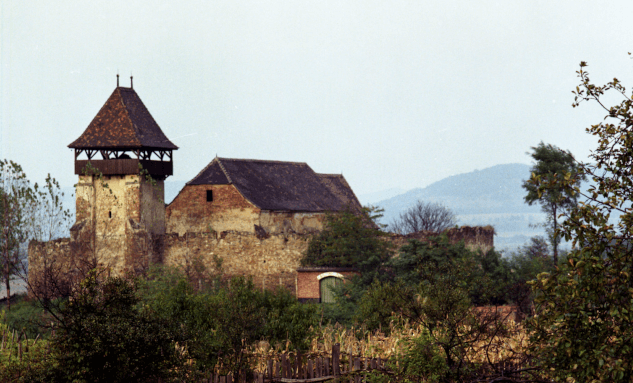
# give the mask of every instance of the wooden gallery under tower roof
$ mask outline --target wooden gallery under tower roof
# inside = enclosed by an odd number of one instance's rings
[[[165,233],[164,179],[173,174],[173,151],[179,149],[164,134],[132,87],[128,88],[119,86],[117,77],[117,87],[83,133],[67,147],[74,149],[75,161],[74,169],[79,178],[76,188],[76,222],[70,232],[75,242],[83,247],[79,252],[86,256],[92,255],[99,265],[112,269],[115,273],[141,271],[153,261],[139,255],[154,253],[145,247],[153,246],[154,238]]]

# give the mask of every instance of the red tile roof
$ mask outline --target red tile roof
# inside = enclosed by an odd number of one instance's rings
[[[178,149],[164,134],[147,109],[133,88],[117,87],[93,120],[79,138],[72,142],[68,147],[78,149],[108,149],[112,150],[139,149],[173,150]]]

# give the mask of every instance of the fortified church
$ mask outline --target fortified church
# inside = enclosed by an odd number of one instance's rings
[[[355,271],[351,269],[301,268],[300,263],[311,235],[322,230],[327,212],[336,212],[347,208],[360,209],[361,205],[342,175],[316,173],[305,163],[222,158],[215,158],[191,180],[184,187],[168,206],[164,201],[164,180],[173,174],[173,152],[179,148],[166,137],[131,85],[129,88],[118,86],[83,133],[68,146],[74,150],[74,171],[78,178],[76,189],[76,220],[69,237],[47,242],[32,241],[29,245],[29,287],[47,295],[52,284],[80,279],[84,269],[98,266],[116,275],[144,273],[153,263],[179,267],[186,271],[205,269],[215,273],[221,268],[226,275],[247,275],[262,289],[284,286],[302,300],[325,301],[331,299],[328,287]],[[488,251],[493,245],[494,228],[489,227],[450,228],[446,233],[452,242],[464,240],[468,246]],[[405,244],[408,239],[424,240],[429,233],[422,232],[403,236],[395,236],[391,239],[397,246]]]
[[[168,139],[132,87],[122,88],[119,84],[84,132],[67,147],[74,150],[74,170],[79,179],[76,188],[76,221],[71,230],[71,237],[44,243],[34,241],[29,246],[30,286],[44,288],[48,274],[70,279],[81,264],[91,263],[110,270],[115,275],[144,272],[153,263],[190,268],[201,264],[212,270],[222,259],[222,270],[229,275],[248,275],[261,288],[284,286],[301,298],[319,299],[319,280],[332,277],[341,278],[343,274],[324,269],[298,270],[309,239],[309,235],[322,230],[326,214],[347,208],[360,209],[361,205],[343,176],[316,173],[306,163],[220,158],[215,158],[190,181],[169,205],[164,204],[164,180],[173,173],[173,152],[179,148]],[[305,280],[299,284],[301,270]]]

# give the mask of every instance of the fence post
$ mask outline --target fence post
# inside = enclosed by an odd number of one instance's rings
[[[285,353],[281,355],[280,365],[281,363],[281,378],[288,378],[287,363],[286,355]]]
[[[296,354],[296,358],[295,362],[296,368],[296,378],[300,379],[305,378],[303,372],[302,359],[302,355],[300,351],[296,350],[295,352]]]
[[[332,359],[333,375],[335,376],[339,376],[340,374],[340,343],[337,343],[332,346]]]
[[[267,360],[267,370],[266,372],[268,376],[268,378],[272,380],[273,376],[273,361],[274,360],[271,359]]]
[[[288,355],[288,359],[287,357],[285,361],[286,373],[286,378],[292,379],[293,375],[293,369],[292,367],[290,355]]]

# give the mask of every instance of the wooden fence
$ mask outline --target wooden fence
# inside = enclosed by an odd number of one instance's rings
[[[332,347],[331,356],[316,356],[304,355],[299,351],[281,354],[266,360],[264,371],[241,372],[237,378],[230,374],[222,376],[214,373],[207,374],[206,378],[202,379],[199,383],[252,383],[285,382],[290,383],[326,382],[331,381],[356,383],[365,382],[365,375],[371,371],[379,371],[386,372],[384,365],[385,360],[378,358],[355,357],[350,354],[341,354],[340,344],[336,343]],[[29,353],[29,346],[35,346],[40,337],[30,340],[24,334],[20,334],[14,331],[4,331],[0,343],[0,352],[4,352],[11,358],[12,348],[17,348],[15,356],[21,361],[23,353]]]
[[[298,352],[281,354],[278,359],[267,359],[265,371],[255,372],[249,377],[243,372],[239,378],[234,378],[231,374],[224,376],[213,374],[202,380],[202,383],[229,383],[252,382],[258,383],[271,382],[294,382],[299,383],[336,381],[341,382],[352,382],[356,383],[365,382],[365,376],[368,372],[376,370],[384,371],[384,361],[379,358],[363,358],[350,355],[341,355],[339,343],[332,346],[331,357],[309,357]]]
[[[34,347],[36,343],[40,338],[40,334],[34,339],[32,341],[27,338],[26,333],[22,332],[22,334],[13,330],[8,332],[5,330],[2,335],[2,339],[0,345],[0,352],[6,352],[10,360],[13,347],[17,345],[17,353],[16,355],[21,362],[23,353],[24,352],[29,352],[29,344]]]

